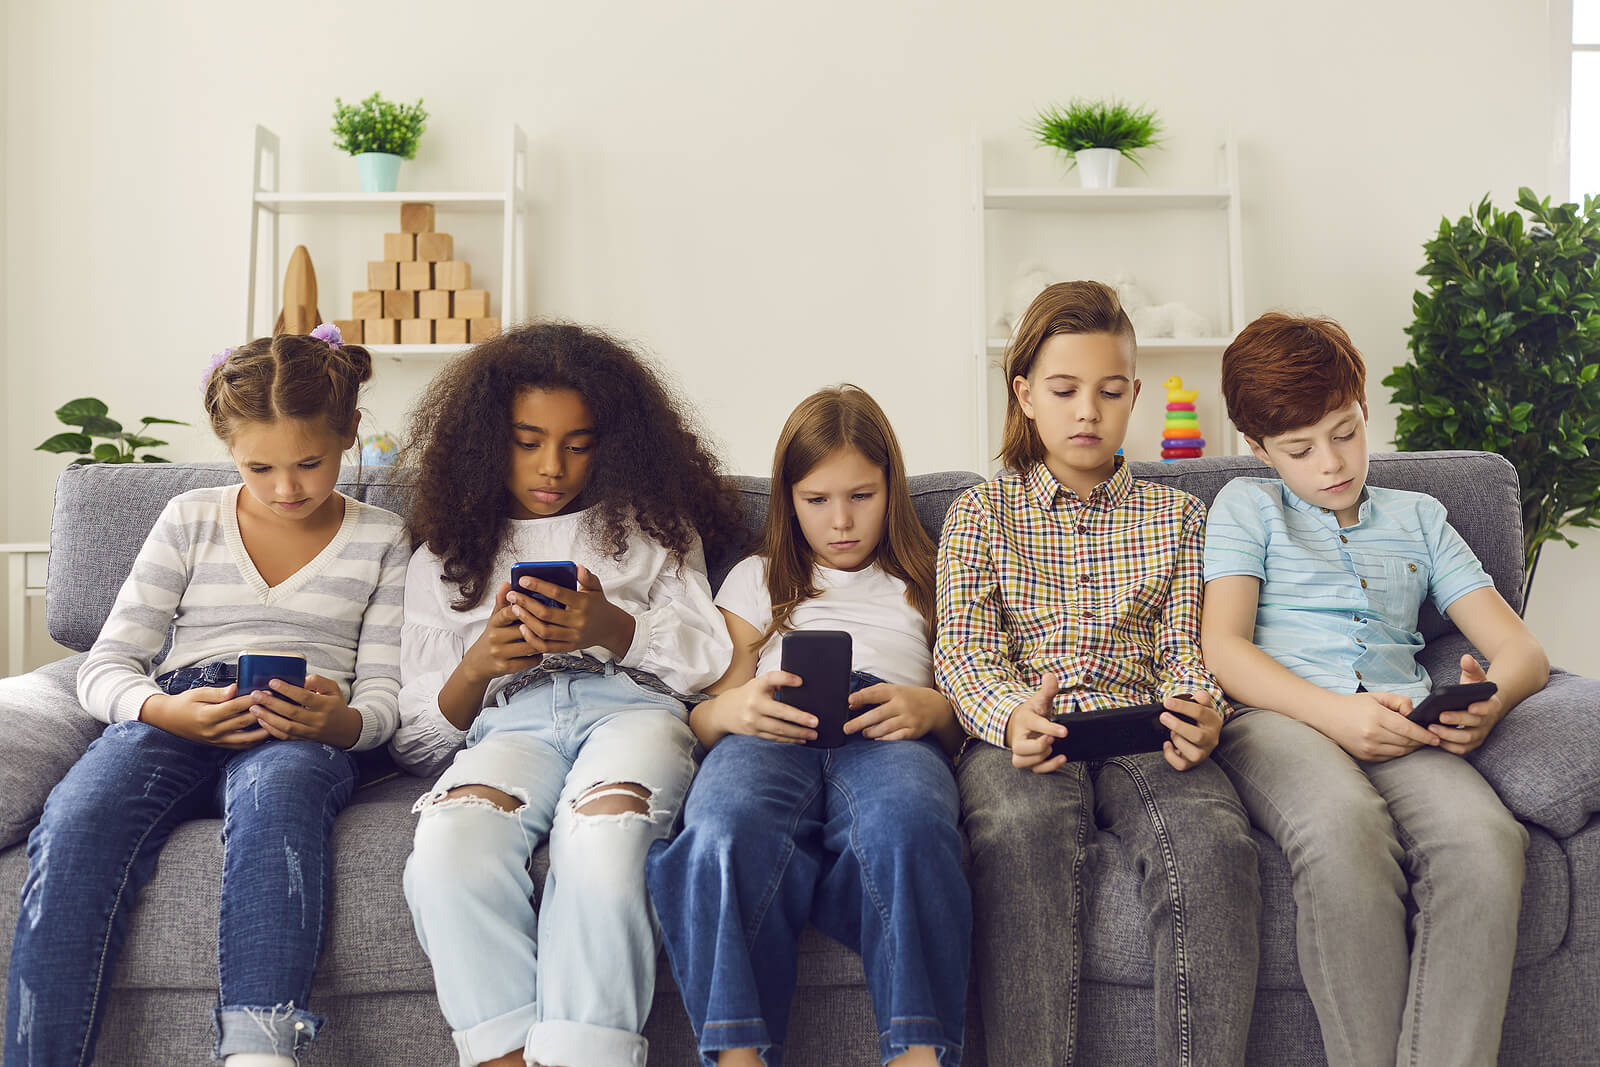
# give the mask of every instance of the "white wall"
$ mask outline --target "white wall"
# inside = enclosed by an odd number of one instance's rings
[[[976,405],[969,397],[968,144],[974,130],[1021,170],[1053,166],[1027,147],[1022,125],[1037,105],[1081,93],[1150,102],[1169,124],[1171,148],[1149,155],[1150,183],[1199,180],[1196,163],[1224,131],[1238,140],[1245,200],[1246,308],[1321,311],[1342,319],[1371,363],[1376,441],[1390,438],[1394,419],[1376,382],[1401,357],[1420,247],[1444,213],[1459,214],[1485,192],[1507,201],[1521,184],[1552,189],[1559,148],[1550,136],[1567,69],[1551,57],[1552,13],[1541,0],[1361,1],[1312,7],[1258,0],[1182,5],[1136,0],[1114,5],[1015,0],[920,3],[488,3],[447,7],[411,0],[332,6],[284,0],[268,16],[230,4],[12,3],[7,54],[7,276],[5,441],[13,460],[6,523],[12,539],[44,537],[57,459],[27,451],[50,431],[49,410],[89,390],[116,399],[114,414],[198,417],[195,381],[207,353],[240,339],[250,130],[259,121],[284,137],[283,185],[290,188],[353,188],[352,165],[330,149],[332,96],[425,97],[434,119],[402,188],[496,188],[502,181],[505,127],[519,122],[534,141],[533,301],[536,312],[602,324],[642,344],[672,370],[739,471],[764,471],[777,425],[798,397],[818,384],[848,378],[873,390],[891,412],[915,470],[971,466]],[[430,367],[386,366],[370,400],[374,424],[395,427]],[[345,316],[365,253],[317,251],[324,314]],[[1577,615],[1548,590],[1535,595],[1539,633],[1568,664],[1580,662]],[[1543,565],[1583,602],[1600,599],[1600,544]],[[218,457],[218,448],[195,429],[177,437],[174,457]],[[462,250],[487,269],[495,248]]]

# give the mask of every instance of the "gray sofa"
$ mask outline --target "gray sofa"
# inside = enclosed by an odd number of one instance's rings
[[[1508,1064],[1600,1063],[1600,762],[1600,682],[1556,671],[1547,689],[1515,711],[1472,758],[1532,833],[1517,962],[1501,1060]],[[455,1055],[402,899],[400,875],[412,835],[411,804],[429,783],[398,773],[362,787],[336,825],[335,899],[312,1008],[331,1019],[305,1064],[449,1064]],[[113,984],[98,1062],[165,1066],[206,1062],[215,989],[215,928],[220,862],[219,823],[194,821],[175,832],[140,903]],[[229,465],[71,467],[58,482],[52,528],[48,613],[52,635],[72,649],[92,644],[116,589],[164,502],[179,491],[237,480]],[[76,705],[72,682],[80,655],[0,683],[0,926],[8,947],[26,864],[24,842],[49,790],[101,728]],[[1091,844],[1081,1062],[1112,1065],[1153,1063],[1151,962],[1139,924],[1134,874],[1116,839],[1101,833]],[[1512,605],[1518,604],[1521,573],[1518,479],[1505,459],[1480,453],[1375,455],[1372,483],[1435,494]],[[1297,970],[1288,866],[1279,850],[1261,836],[1262,953],[1251,1045],[1251,1062],[1276,1065],[1324,1063],[1314,1014]],[[788,1062],[794,1066],[876,1064],[877,1041],[860,965],[854,956],[812,929],[804,939]],[[692,1035],[664,963],[647,1034],[654,1064],[694,1064]],[[1266,470],[1249,458],[1209,458],[1166,464],[1135,464],[1135,473],[1184,488],[1208,502],[1229,478]],[[1465,639],[1428,607],[1424,662],[1437,681],[1454,681]],[[920,515],[935,532],[950,502],[976,476],[947,472],[917,477],[912,484]],[[382,467],[341,489],[403,513],[404,485]],[[752,530],[765,514],[766,481],[739,480]],[[966,1064],[984,1064],[981,1020],[971,997]],[[714,561],[713,580],[719,580],[733,560]]]

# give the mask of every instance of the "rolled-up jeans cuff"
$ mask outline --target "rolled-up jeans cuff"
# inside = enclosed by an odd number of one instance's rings
[[[528,1034],[527,1051],[532,1061],[543,1064],[569,1064],[580,1063],[597,1067],[643,1067],[646,1062],[648,1043],[644,1037],[630,1031],[564,1020],[545,1020],[534,1025]]]
[[[231,1005],[212,1009],[218,1036],[215,1053],[218,1059],[237,1053],[256,1053],[294,1056],[315,1038],[317,1032],[326,1022],[325,1018],[295,1007],[292,1001],[284,1005],[270,1006]]]
[[[530,1004],[475,1025],[464,1031],[454,1031],[451,1036],[457,1048],[461,1067],[469,1067],[523,1048],[528,1037],[530,1028],[536,1023],[538,1016],[537,1004]]]

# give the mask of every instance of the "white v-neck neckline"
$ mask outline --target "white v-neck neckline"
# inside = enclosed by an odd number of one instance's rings
[[[344,513],[339,527],[328,543],[310,560],[277,585],[268,585],[245,547],[238,521],[238,502],[246,487],[241,484],[234,487],[230,497],[225,498],[222,510],[225,539],[246,584],[264,604],[272,604],[292,595],[325,569],[329,561],[336,557],[351,540],[356,519],[356,501],[339,493],[344,502]]]

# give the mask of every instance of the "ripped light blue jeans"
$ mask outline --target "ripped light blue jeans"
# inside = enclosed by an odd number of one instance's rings
[[[645,1064],[646,1042],[641,1034],[652,1000],[660,935],[645,890],[644,862],[651,843],[669,834],[693,775],[693,740],[682,703],[609,668],[603,673],[572,670],[542,675],[508,699],[483,709],[468,732],[467,746],[417,805],[420,816],[403,883],[420,942],[431,959],[440,1005],[465,1066],[521,1049],[539,1063],[596,1065]],[[576,810],[589,800],[625,792],[625,785],[647,792],[646,813],[583,814]],[[529,865],[533,851],[548,835],[550,864],[539,911],[535,912]],[[445,796],[450,790],[475,785],[499,790],[519,805],[510,812],[483,796]]]
[[[358,773],[349,752],[310,741],[268,741],[242,752],[188,741],[146,723],[131,720],[108,727],[49,795],[40,821],[27,842],[29,863],[7,977],[5,1067],[41,1067],[90,1062],[110,983],[139,891],[154,873],[159,853],[173,830],[187,819],[223,817],[224,862],[218,927],[219,959],[218,1056],[248,1051],[291,1055],[312,1039],[325,1020],[305,1010],[321,945],[330,894],[329,839],[334,818],[351,797]]]

